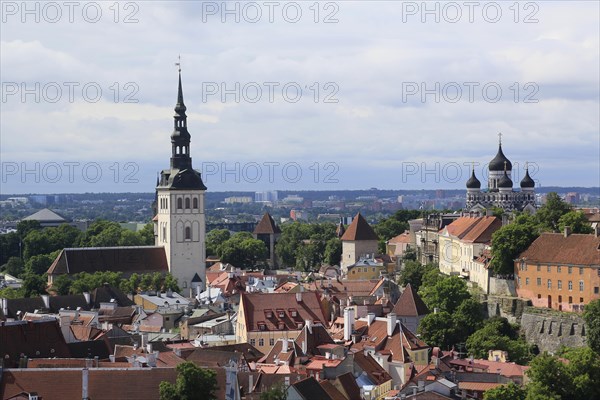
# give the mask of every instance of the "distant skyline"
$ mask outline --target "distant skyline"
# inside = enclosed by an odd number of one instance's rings
[[[0,57],[2,89],[0,128],[1,193],[152,192],[158,171],[169,166],[173,108],[176,100],[177,64],[180,56],[194,167],[202,171],[208,191],[395,189],[464,189],[473,161],[483,188],[486,184],[485,165],[495,156],[500,131],[505,154],[513,163],[515,188],[523,175],[526,161],[533,179],[541,186],[600,187],[600,3],[587,1],[475,2],[472,10],[463,3],[428,2],[428,10],[421,9],[422,2],[228,2],[226,11],[223,2],[137,2],[82,2],[70,9],[62,3],[30,2],[26,11],[20,2],[2,2]]]

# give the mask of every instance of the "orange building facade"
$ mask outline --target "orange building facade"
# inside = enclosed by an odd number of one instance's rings
[[[584,306],[593,300],[600,298],[600,238],[596,235],[544,233],[539,237],[515,261],[515,286],[519,297],[530,299],[535,307],[545,307],[563,311],[583,311]]]

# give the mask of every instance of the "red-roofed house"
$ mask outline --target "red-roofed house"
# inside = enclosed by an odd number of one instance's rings
[[[542,233],[515,261],[516,289],[519,297],[531,299],[534,306],[569,311],[582,311],[584,305],[595,299],[600,299],[600,237],[595,234],[571,234],[567,231],[563,233]]]
[[[416,291],[410,284],[408,284],[393,309],[393,311],[397,317],[407,328],[413,332],[416,332],[420,321],[423,317],[429,313],[429,310]]]
[[[465,216],[460,218],[443,228],[439,233],[439,265],[440,271],[448,275],[460,275],[475,282],[484,281],[488,280],[488,268],[481,268],[481,263],[477,262],[478,258],[482,255],[485,250],[489,250],[491,243],[492,234],[502,226],[502,221],[498,218],[491,216],[473,217]]]
[[[242,343],[246,342],[254,346],[266,355],[278,339],[294,339],[299,335],[306,323],[317,323],[326,324],[327,320],[318,292],[299,292],[297,293],[242,293],[237,320],[236,335],[236,343]]]

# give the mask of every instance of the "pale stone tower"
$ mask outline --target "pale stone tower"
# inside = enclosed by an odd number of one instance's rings
[[[164,246],[170,273],[176,278],[181,289],[186,289],[197,285],[203,291],[206,283],[205,266],[206,251],[205,246],[205,195],[206,188],[202,181],[200,172],[193,169],[190,154],[190,135],[187,129],[186,105],[184,105],[180,69],[179,74],[178,95],[174,118],[174,130],[171,135],[172,151],[170,162],[170,168],[162,171],[156,190],[157,213],[155,218],[156,238],[156,246]]]
[[[355,264],[359,260],[361,256],[374,255],[378,253],[378,237],[372,228],[359,212],[353,220],[344,233],[341,238],[342,244],[342,253],[341,268],[343,273],[347,273],[348,266]]]

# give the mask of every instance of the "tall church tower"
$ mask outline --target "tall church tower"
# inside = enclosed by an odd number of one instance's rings
[[[207,188],[202,181],[200,172],[193,169],[190,154],[190,142],[191,136],[187,128],[186,106],[184,104],[181,80],[181,70],[179,70],[179,77],[177,103],[175,107],[174,124],[174,129],[171,135],[172,153],[170,161],[170,168],[162,171],[156,189],[157,213],[155,219],[156,234],[155,239],[157,246],[164,246],[170,273],[176,278],[181,289],[200,287],[203,291],[206,282],[205,267],[206,250],[205,245],[205,192]]]

